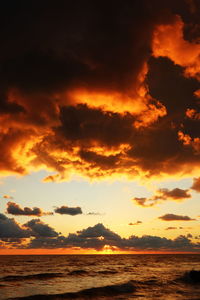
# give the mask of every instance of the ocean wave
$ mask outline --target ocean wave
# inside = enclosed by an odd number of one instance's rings
[[[99,274],[105,275],[114,274],[118,273],[118,271],[114,270],[104,270],[96,272]]]
[[[3,281],[15,281],[32,280],[30,279],[39,280],[44,280],[53,278],[63,276],[63,274],[61,273],[40,273],[38,274],[21,275],[9,275],[1,278],[0,280]]]
[[[14,298],[10,298],[10,300],[21,300],[19,299],[28,300],[56,300],[65,298],[66,299],[89,299],[97,299],[97,297],[115,296],[123,294],[130,294],[136,291],[136,289],[132,281],[128,281],[128,282],[120,284],[110,285],[92,288],[82,290],[78,292],[74,292],[61,294],[57,294],[47,295],[48,294],[40,295],[36,295],[24,297]]]
[[[68,275],[84,275],[88,273],[86,270],[78,269],[76,270],[74,270],[68,273]]]

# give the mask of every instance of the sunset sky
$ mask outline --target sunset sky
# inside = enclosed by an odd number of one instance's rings
[[[31,1],[14,1],[3,1],[0,5],[0,142],[0,254],[33,253],[105,253],[170,252],[200,252],[200,0],[125,0]]]

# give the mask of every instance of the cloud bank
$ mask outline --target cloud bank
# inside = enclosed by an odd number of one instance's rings
[[[82,230],[75,233],[71,233],[66,237],[60,234],[47,224],[43,223],[40,219],[33,219],[23,225],[18,224],[14,219],[10,219],[1,213],[0,218],[0,239],[2,243],[1,248],[36,249],[56,249],[60,248],[68,250],[75,248],[80,250],[83,249],[101,251],[106,247],[110,247],[114,250],[131,251],[143,251],[141,250],[150,251],[183,251],[200,252],[200,246],[197,240],[196,244],[191,240],[192,236],[190,235],[185,236],[181,235],[174,239],[169,239],[157,236],[144,235],[140,237],[133,235],[128,238],[123,238],[100,223]],[[184,220],[188,220],[185,217]]]

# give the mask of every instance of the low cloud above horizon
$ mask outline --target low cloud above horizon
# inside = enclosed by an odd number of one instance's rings
[[[191,241],[192,235],[187,233],[187,236],[181,235],[174,239],[169,239],[156,236],[144,235],[140,237],[133,235],[128,238],[123,238],[100,223],[82,230],[78,231],[75,233],[71,233],[66,237],[57,232],[51,227],[38,219],[31,220],[23,225],[18,224],[14,219],[10,219],[0,213],[0,238],[2,242],[1,248],[10,248],[15,249],[16,245],[16,240],[18,240],[17,248],[20,249],[61,249],[71,249],[79,247],[81,249],[101,251],[106,247],[110,247],[114,251],[140,251],[145,249],[147,251],[176,251],[195,252],[200,250],[199,241],[195,243]]]

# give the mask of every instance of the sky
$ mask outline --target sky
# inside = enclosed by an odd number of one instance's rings
[[[200,88],[200,2],[196,0],[170,0],[166,1],[152,0],[66,1],[62,0],[20,1],[5,1],[0,4],[0,143],[0,254],[41,254],[136,253],[171,253],[200,252]]]

